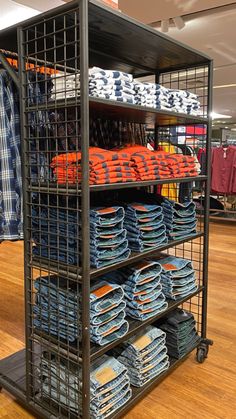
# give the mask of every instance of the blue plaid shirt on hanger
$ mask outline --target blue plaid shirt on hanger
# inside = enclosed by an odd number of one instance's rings
[[[0,73],[0,240],[15,240],[23,238],[22,223],[22,186],[21,167],[20,144],[20,130],[19,101],[17,91],[12,81],[6,72],[4,71]]]

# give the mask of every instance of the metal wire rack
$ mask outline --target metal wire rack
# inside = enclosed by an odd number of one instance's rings
[[[90,266],[90,234],[89,211],[94,205],[104,206],[122,202],[135,190],[147,191],[181,202],[192,200],[196,181],[203,196],[209,196],[210,145],[207,145],[207,176],[202,176],[144,181],[89,184],[89,146],[101,147],[107,150],[127,144],[148,144],[147,127],[153,130],[153,149],[164,147],[170,151],[182,153],[184,149],[197,147],[197,126],[206,126],[208,139],[210,135],[210,123],[212,76],[212,63],[209,58],[164,36],[156,31],[94,1],[81,0],[72,2],[22,23],[19,27],[0,34],[0,48],[7,36],[11,36],[10,42],[13,46],[17,30],[18,38],[21,93],[21,113],[24,187],[25,290],[26,326],[26,349],[0,363],[1,385],[17,397],[39,417],[90,418],[90,364],[150,324],[159,324],[174,308],[182,306],[194,314],[201,341],[196,346],[207,349],[210,342],[206,337],[207,296],[208,224],[209,203],[205,203],[204,210],[193,235],[177,240],[171,240],[158,248],[142,252],[132,252],[127,259],[101,266]],[[101,346],[90,341],[90,291],[94,281],[104,275],[147,258],[158,260],[164,253],[191,260],[195,269],[197,290],[181,299],[170,301],[167,310],[143,322],[128,318],[129,330],[123,337]],[[159,110],[131,104],[89,97],[88,67],[97,66],[132,73],[135,79],[154,80],[169,88],[187,90],[200,96],[201,114],[195,115]],[[133,388],[132,398],[110,417],[120,417],[180,363],[188,354],[178,360],[172,359],[169,369],[140,389]],[[76,161],[72,170],[80,175],[76,181],[66,178],[66,182],[59,182],[53,170],[52,160],[56,157],[64,154],[65,168],[70,166],[70,152],[81,153],[81,164]],[[184,129],[191,125],[193,129],[190,140]],[[178,131],[181,126],[182,136]]]

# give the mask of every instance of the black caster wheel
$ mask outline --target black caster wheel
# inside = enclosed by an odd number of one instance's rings
[[[199,347],[197,350],[196,358],[198,363],[203,363],[207,357],[208,352],[209,348],[208,346],[203,346],[205,347]]]

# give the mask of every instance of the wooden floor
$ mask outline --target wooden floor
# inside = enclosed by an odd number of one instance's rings
[[[197,364],[192,355],[176,370],[133,409],[124,419],[185,419],[205,418],[236,419],[236,280],[236,226],[211,224],[210,245],[209,304],[208,337],[214,340],[214,346],[210,348],[209,357],[204,364]],[[0,357],[4,357],[24,347],[23,277],[22,243],[0,243]],[[4,391],[0,395],[0,417],[12,419],[18,418],[33,418]]]

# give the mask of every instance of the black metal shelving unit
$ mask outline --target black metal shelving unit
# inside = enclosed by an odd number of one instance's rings
[[[79,417],[90,418],[90,362],[151,324],[155,324],[177,307],[184,307],[195,315],[197,330],[201,338],[201,342],[180,360],[171,360],[170,368],[140,389],[133,389],[133,397],[111,417],[117,418],[123,415],[185,359],[197,347],[206,358],[210,342],[207,338],[207,308],[209,203],[205,201],[204,216],[199,219],[197,233],[187,238],[169,242],[157,249],[141,253],[132,253],[127,260],[106,267],[95,269],[90,269],[90,244],[89,209],[94,197],[103,203],[103,194],[136,188],[145,188],[154,193],[158,187],[165,185],[171,196],[171,191],[191,182],[199,182],[206,198],[210,194],[210,148],[212,93],[212,61],[206,56],[136,21],[93,0],[78,0],[64,5],[0,32],[0,48],[6,48],[18,54],[20,66],[19,75],[20,81],[23,173],[24,183],[25,293],[25,318],[26,342],[25,349],[14,354],[0,362],[0,384],[38,417],[49,418],[65,417],[70,418]],[[155,125],[157,146],[159,130],[179,125],[207,125],[207,175],[188,178],[164,179],[152,181],[94,185],[89,185],[89,166],[90,120],[112,120],[122,124]],[[148,257],[158,258],[162,252],[191,259],[194,265],[198,283],[198,290],[184,298],[170,302],[167,310],[144,322],[129,319],[129,331],[124,337],[102,347],[90,343],[90,287],[95,278]],[[133,73],[134,78],[152,77],[167,87],[193,91],[199,95],[201,102],[201,115],[195,116],[152,109],[145,107],[89,97],[88,83],[89,77],[88,68],[94,66]],[[81,340],[73,344],[45,333],[35,327],[33,310],[35,298],[34,279],[43,275],[58,275],[66,278],[68,290],[72,282],[81,296],[81,304],[77,307],[81,317]],[[78,246],[82,254],[81,263],[71,265],[49,258],[34,255],[32,243],[32,212],[34,207],[63,208],[68,212],[71,208],[72,199],[74,212],[81,221],[81,240]],[[81,388],[81,417],[45,398],[40,398],[38,376],[41,353],[48,351],[69,365],[72,361],[83,373],[78,377]],[[64,137],[67,152],[72,121],[75,127],[74,138],[75,151],[82,149],[82,184],[57,184],[48,174],[40,175],[42,169],[49,170],[52,155],[59,154],[59,115],[66,127]],[[66,97],[67,89],[65,85],[65,98],[51,101],[47,92],[49,77],[44,73],[43,77],[38,74],[38,66],[50,69],[52,78],[59,74],[66,80],[72,75],[80,75],[80,96]],[[1,56],[6,69],[11,73],[18,85],[18,79]],[[35,90],[40,83],[45,87],[44,95]],[[32,163],[32,154],[39,159]],[[64,239],[70,241],[68,232]],[[28,77],[34,72],[33,80]],[[51,132],[54,127],[54,138]]]

